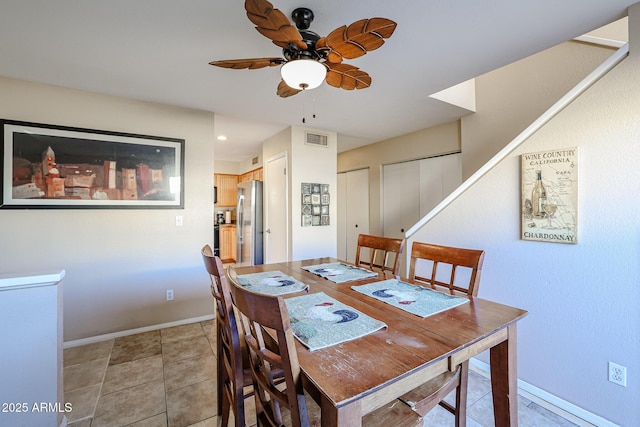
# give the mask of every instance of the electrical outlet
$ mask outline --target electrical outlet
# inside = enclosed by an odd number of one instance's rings
[[[167,301],[171,301],[174,300],[174,292],[171,288],[171,290],[166,290],[166,299]]]
[[[178,214],[175,218],[175,225],[178,227],[183,226],[183,216],[179,215]]]
[[[626,367],[620,365],[609,361],[608,364],[608,377],[609,381],[622,386],[625,387],[627,386],[626,382]]]

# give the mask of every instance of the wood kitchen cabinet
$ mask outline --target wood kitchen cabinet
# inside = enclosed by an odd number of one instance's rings
[[[239,174],[238,181],[240,183],[245,182],[251,180],[252,178],[252,173],[251,171],[240,175]]]
[[[257,168],[257,169],[247,172],[239,176],[238,182],[244,182],[254,180],[263,181],[263,168]]]
[[[220,236],[220,257],[223,262],[236,262],[236,225],[232,224],[230,225],[220,225],[219,238]]]
[[[217,188],[218,196],[217,207],[227,207],[236,206],[237,198],[237,184],[243,182],[254,180],[263,181],[263,168],[257,168],[257,169],[247,172],[241,175],[223,174],[214,174],[214,181]]]
[[[229,174],[214,174],[215,185],[217,188],[217,206],[222,207],[236,206],[238,176]]]

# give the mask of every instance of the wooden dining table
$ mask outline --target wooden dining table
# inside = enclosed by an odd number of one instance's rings
[[[447,370],[454,371],[459,364],[489,349],[495,426],[517,426],[517,322],[528,314],[525,310],[470,296],[469,302],[423,318],[355,291],[350,287],[387,279],[381,272],[378,277],[338,284],[308,271],[302,267],[341,261],[334,258],[318,258],[306,260],[236,268],[238,275],[270,271],[279,271],[309,285],[308,293],[321,292],[373,318],[385,323],[387,327],[359,338],[317,350],[312,351],[296,340],[299,362],[303,375],[304,386],[320,405],[322,427],[362,426],[362,417]],[[290,293],[282,297],[300,296],[300,293]]]

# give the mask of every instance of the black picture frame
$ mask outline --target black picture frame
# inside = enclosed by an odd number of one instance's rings
[[[0,143],[3,169],[1,178],[0,209],[34,209],[38,208],[55,209],[184,209],[184,139],[161,137],[0,119],[1,128]]]

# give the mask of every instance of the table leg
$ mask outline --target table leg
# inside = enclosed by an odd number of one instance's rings
[[[332,403],[323,398],[321,405],[321,427],[338,427],[342,426],[355,427],[362,427],[362,415],[360,402],[356,401],[340,408],[336,408]]]
[[[507,327],[508,339],[490,349],[490,360],[491,378],[495,423],[495,427],[515,427],[518,425],[517,362],[516,351],[517,353],[517,333],[516,324],[514,323]]]

